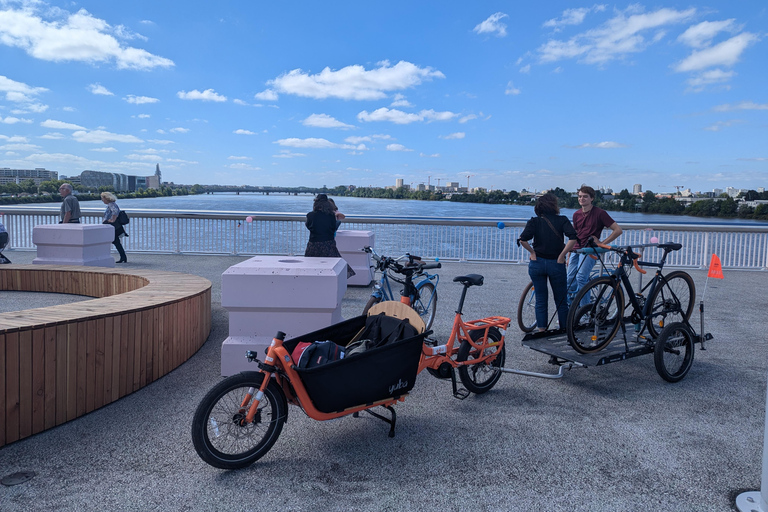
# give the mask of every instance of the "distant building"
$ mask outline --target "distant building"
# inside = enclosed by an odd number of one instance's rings
[[[44,181],[53,181],[58,179],[58,172],[54,171],[49,171],[43,168],[27,169],[20,169],[0,168],[0,184],[14,183],[18,184],[23,181],[31,179],[38,185]]]
[[[111,187],[118,192],[133,191],[137,189],[130,187],[130,181],[128,175],[116,173],[111,173],[89,170],[84,170],[80,176],[80,181],[81,187],[93,190],[97,190],[101,187]]]
[[[398,188],[403,187],[403,182],[405,181],[401,178],[397,178],[395,187]]]
[[[633,191],[632,193],[636,195],[642,194],[642,185],[640,184],[634,184],[633,187]]]

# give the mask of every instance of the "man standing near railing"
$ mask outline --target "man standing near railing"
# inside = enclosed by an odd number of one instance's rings
[[[79,201],[72,195],[73,187],[69,183],[64,183],[59,187],[59,192],[63,199],[60,214],[60,223],[80,223],[80,212]]]
[[[599,243],[603,228],[611,229],[611,234],[601,243],[608,244],[622,234],[622,229],[606,211],[592,204],[596,194],[595,190],[589,186],[583,185],[577,190],[578,201],[581,208],[573,214],[573,226],[576,230],[578,239],[574,250],[589,246],[590,238]],[[588,282],[591,271],[596,261],[588,255],[573,252],[570,256],[567,271],[568,292],[569,304],[573,296]],[[581,304],[587,304],[590,299],[585,296]]]

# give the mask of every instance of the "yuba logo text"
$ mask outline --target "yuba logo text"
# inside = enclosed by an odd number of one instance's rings
[[[402,389],[408,386],[408,381],[404,381],[400,379],[399,378],[398,383],[394,384],[389,387],[389,393],[391,394],[400,389]]]

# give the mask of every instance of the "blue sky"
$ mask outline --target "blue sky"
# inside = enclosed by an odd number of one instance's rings
[[[768,186],[768,6],[764,1],[681,3],[468,2],[464,1],[315,2],[189,1],[73,2],[0,0],[0,167],[25,168],[43,167],[70,176],[87,169],[149,176],[159,162],[165,180],[180,183],[293,186],[392,186],[399,177],[407,184],[459,182],[463,186],[513,190],[559,187],[574,190],[583,183],[619,190],[640,182],[645,190],[674,191],[675,186],[705,191],[729,186],[754,189]]]

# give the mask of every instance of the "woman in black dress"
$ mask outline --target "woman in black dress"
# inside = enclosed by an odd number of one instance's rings
[[[307,214],[306,226],[310,232],[310,236],[306,248],[304,257],[330,257],[341,258],[334,239],[337,228],[336,217],[334,209],[326,194],[318,194],[315,198],[312,211]],[[347,264],[347,277],[355,276],[355,272]]]

